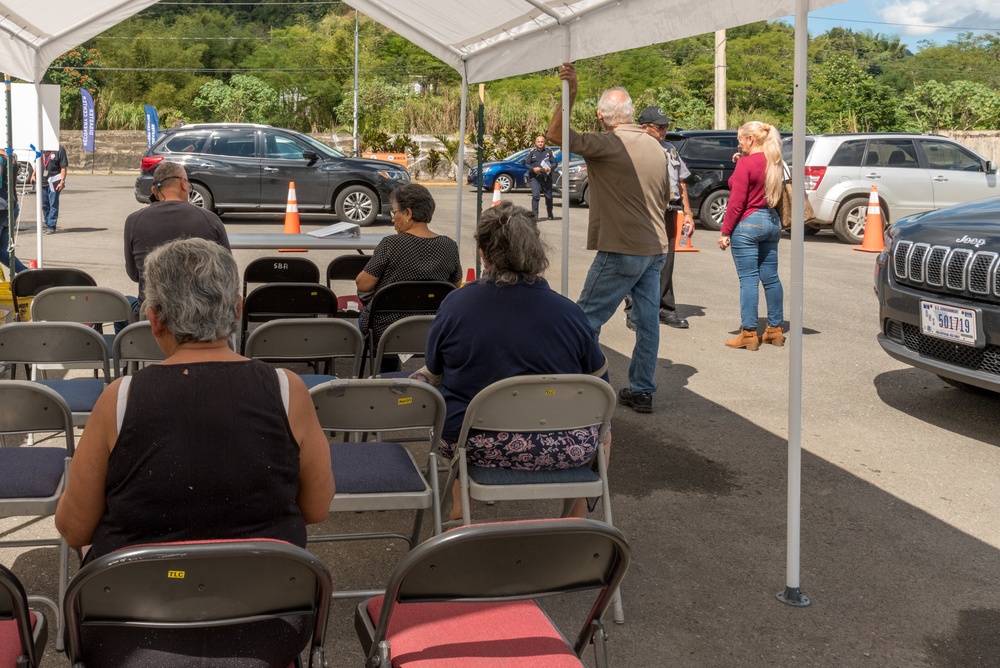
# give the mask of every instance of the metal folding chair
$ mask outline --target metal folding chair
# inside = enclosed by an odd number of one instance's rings
[[[73,425],[84,426],[97,400],[110,380],[110,368],[104,336],[83,324],[72,322],[16,322],[0,326],[0,362],[11,364],[64,365],[100,369],[103,375],[99,378],[49,379],[32,381],[56,391],[67,403],[73,415]]]
[[[26,298],[33,297],[44,290],[52,287],[63,286],[97,286],[96,281],[88,274],[81,270],[73,268],[54,268],[46,267],[18,273],[12,280],[11,285],[12,298],[15,314],[15,319],[22,321],[21,312],[26,311],[29,304]]]
[[[355,626],[370,668],[402,668],[411,664],[476,665],[477,658],[502,654],[504,666],[583,666],[582,657],[590,644],[594,646],[596,667],[608,666],[603,618],[630,564],[630,547],[619,530],[600,522],[582,519],[559,519],[555,520],[465,526],[427,540],[403,557],[391,576],[385,594],[362,602],[357,608]],[[571,643],[533,599],[583,591],[596,591],[596,597],[588,600],[583,628]]]
[[[351,376],[356,376],[359,369],[363,347],[363,341],[360,331],[352,324],[342,320],[313,318],[287,318],[262,324],[251,332],[246,343],[244,354],[248,357],[269,362],[324,362],[324,374],[300,374],[307,386],[311,388],[320,383],[335,379],[333,364],[335,358],[351,357]]]
[[[423,357],[425,354],[426,344],[434,317],[430,315],[419,315],[402,318],[390,325],[379,340],[372,368],[372,372],[380,377],[405,377],[409,375],[407,371],[380,373],[383,356],[388,355],[407,355]]]
[[[337,310],[337,297],[329,288],[317,283],[269,283],[256,288],[244,299],[241,327],[241,351],[245,349],[249,328],[252,323],[260,323],[284,318],[323,317],[333,317]]]
[[[356,292],[355,280],[371,259],[372,255],[363,254],[343,255],[333,258],[327,266],[326,271],[326,286],[334,289],[333,282],[349,282],[350,288],[342,291],[338,299],[338,316],[351,318],[357,317],[361,306],[360,300]],[[351,302],[355,303],[353,310],[347,310]]]
[[[411,548],[417,544],[424,512],[428,509],[432,511],[434,535],[441,532],[441,521],[438,489],[436,449],[432,442],[426,468],[421,471],[410,452],[399,443],[383,440],[385,435],[422,430],[426,438],[441,433],[446,415],[445,403],[439,392],[429,385],[415,380],[354,379],[331,381],[315,387],[310,391],[321,427],[327,432],[345,432],[347,436],[375,433],[377,441],[348,441],[330,443],[331,458],[337,492],[330,505],[330,512],[353,512],[394,510],[415,511],[416,515],[409,535],[396,532],[309,535],[309,542],[318,542],[381,539],[401,539]],[[338,592],[337,597],[344,598],[373,595],[381,590]]]
[[[88,563],[74,577],[62,605],[67,625],[67,653],[74,668],[109,665],[122,666],[183,665],[187,656],[213,657],[213,667],[246,666],[249,659],[265,660],[270,665],[299,665],[299,653],[308,645],[309,667],[324,667],[324,644],[332,585],[330,573],[318,558],[297,546],[273,540],[248,540],[147,545],[120,549]]]
[[[42,657],[47,639],[47,621],[44,615],[29,607],[33,602],[42,601],[56,610],[54,602],[38,597],[28,597],[21,583],[11,571],[0,564],[0,668],[37,668]]]
[[[66,402],[52,389],[31,381],[0,380],[0,435],[7,436],[41,433],[63,433],[63,443],[57,446],[40,446],[0,447],[0,517],[46,517],[54,514],[66,481],[75,446],[72,415]],[[61,538],[0,541],[1,547],[22,547],[59,546],[59,574],[58,586],[60,601],[64,595],[68,580],[68,545]],[[0,619],[3,611],[2,595],[0,596]],[[57,646],[61,646],[61,636],[57,636]],[[57,618],[59,630],[63,626]],[[5,325],[1,330],[13,325]]]
[[[153,364],[164,360],[166,356],[153,337],[150,321],[141,321],[130,324],[120,331],[115,337],[112,348],[112,371],[116,378],[133,372],[141,365]]]
[[[115,334],[111,333],[103,334],[103,325],[110,323],[121,322],[131,323],[134,319],[134,314],[130,303],[124,295],[110,288],[94,286],[60,286],[46,289],[36,295],[31,304],[31,321],[66,322],[81,323],[94,326],[103,337],[106,345],[106,356],[110,361]],[[57,364],[37,368],[41,369],[64,368],[101,368],[101,365],[63,365]]]
[[[243,277],[242,296],[246,298],[249,284],[260,284],[286,282],[303,283],[319,283],[320,273],[318,266],[308,258],[292,256],[285,257],[265,257],[252,260],[244,270]]]
[[[361,331],[365,337],[365,355],[359,375],[364,376],[366,358],[370,358],[375,374],[374,359],[379,341],[375,337],[373,325],[375,318],[381,315],[389,315],[397,320],[411,315],[434,315],[446,295],[456,288],[446,281],[402,281],[387,285],[377,291],[368,304],[364,327]]]

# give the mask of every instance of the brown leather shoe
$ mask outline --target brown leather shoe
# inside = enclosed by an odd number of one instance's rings
[[[760,338],[756,330],[748,329],[742,329],[740,334],[736,338],[726,341],[725,346],[733,348],[745,348],[752,351],[758,350],[760,343]]]
[[[778,347],[782,347],[784,343],[785,339],[782,328],[779,326],[767,326],[761,338],[761,343],[770,343]]]

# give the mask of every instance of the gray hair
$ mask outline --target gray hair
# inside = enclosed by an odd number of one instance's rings
[[[181,164],[167,161],[162,161],[154,170],[153,175],[154,185],[161,188],[164,181],[175,178],[186,178],[186,173],[185,169]]]
[[[213,342],[228,338],[237,329],[240,282],[238,267],[230,251],[213,242],[198,238],[186,238],[169,242],[157,248],[146,257],[144,267],[146,306],[154,311],[178,344],[189,342]]]
[[[597,107],[605,124],[612,127],[619,125],[632,123],[635,115],[632,101],[627,91],[621,87],[613,87],[604,91],[599,100]]]
[[[483,280],[500,285],[514,284],[519,280],[529,283],[534,282],[549,266],[544,243],[540,236],[535,219],[527,210],[508,201],[503,201],[483,212],[477,225],[475,239],[484,259]]]

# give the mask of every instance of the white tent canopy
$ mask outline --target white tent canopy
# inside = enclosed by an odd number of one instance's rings
[[[739,25],[793,15],[796,8],[796,0],[593,0],[345,0],[349,5],[418,45],[464,74],[468,83],[479,83],[555,67],[564,60],[576,60],[711,32]],[[808,0],[807,11],[835,4],[844,0]],[[568,31],[568,54],[562,48]]]
[[[463,76],[461,137],[465,138],[466,94],[468,85],[555,67],[562,61],[572,61],[795,14],[796,21],[793,132],[793,216],[801,220],[803,215],[806,52],[807,13],[844,0],[573,0],[344,0],[350,5],[454,67]],[[54,58],[150,5],[156,0],[0,0],[0,69],[37,84]],[[790,319],[788,544],[785,600],[791,604],[807,603],[799,594],[799,507],[801,431],[803,233],[801,227],[793,227]],[[563,200],[563,291],[565,295],[568,270],[568,199]],[[564,146],[568,143],[569,112],[564,108]],[[457,203],[460,237],[461,229],[461,192]],[[460,142],[460,169],[464,159],[464,142]],[[564,193],[568,176],[563,168]]]
[[[613,0],[345,0],[345,2],[449,64],[462,75],[462,114],[460,131],[456,242],[460,242],[467,92],[468,85],[550,68],[569,61],[635,48],[795,14],[793,145],[793,218],[803,220],[804,182],[803,176],[808,13],[844,0]],[[790,302],[790,342],[788,454],[788,520],[786,562],[786,588],[778,597],[790,605],[809,605],[799,586],[799,544],[800,524],[803,270],[804,236],[800,225],[793,232]],[[562,294],[568,294],[569,202],[564,196],[562,222]],[[569,110],[563,105],[562,192],[568,192]],[[568,96],[568,85],[563,82],[563,100]]]
[[[28,0],[0,0],[0,71],[36,84],[36,99],[41,99],[41,92],[38,87],[49,65],[61,55],[152,4],[157,0],[48,0],[32,2]],[[37,226],[36,256],[40,266],[43,266],[42,221],[42,204],[39,196],[35,206]],[[57,148],[43,146],[40,138],[34,173],[41,174],[40,151]],[[42,108],[39,102],[37,137],[42,138]],[[0,135],[6,144],[6,129]]]
[[[59,56],[154,3],[157,0],[48,0],[32,2],[28,0],[0,0],[0,68],[7,73],[30,82],[39,82],[49,65]]]

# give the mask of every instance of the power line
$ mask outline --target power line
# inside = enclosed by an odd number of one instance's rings
[[[940,29],[952,31],[983,31],[987,32],[1000,31],[1000,28],[969,27],[941,25],[898,23],[843,19],[810,15],[809,20],[820,20],[831,21],[841,23],[854,23],[916,28],[927,28]]]

